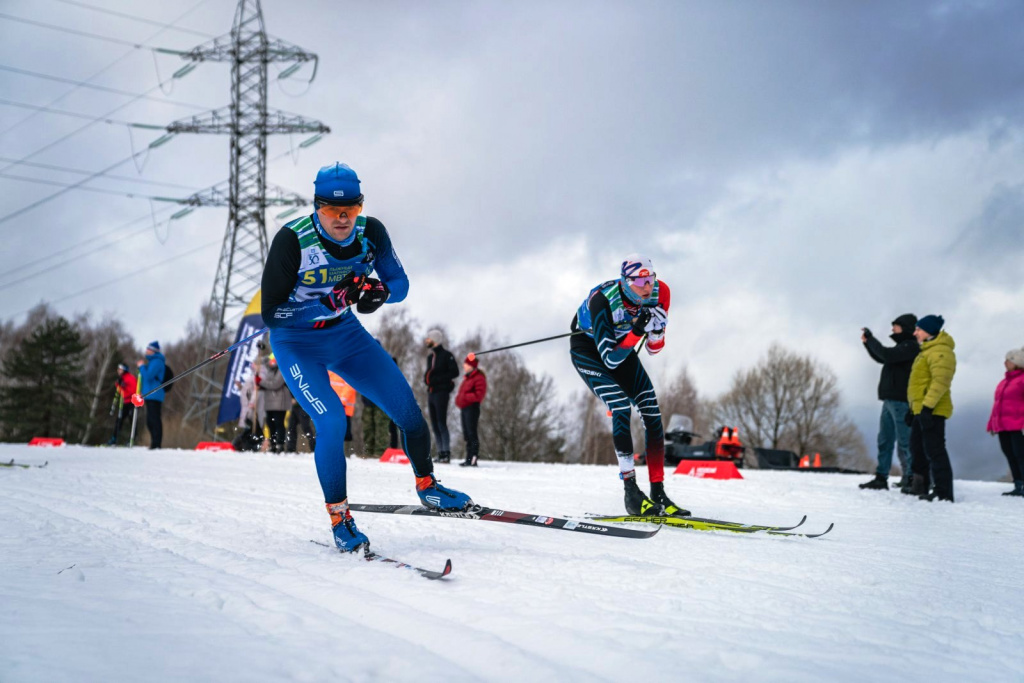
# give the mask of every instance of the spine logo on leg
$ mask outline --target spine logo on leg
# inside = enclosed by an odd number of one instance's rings
[[[302,372],[297,363],[295,363],[289,369],[291,376],[296,380],[304,398],[309,402],[311,406],[317,414],[322,415],[327,412],[326,407],[320,399],[312,395],[309,389],[309,383],[304,380]]]

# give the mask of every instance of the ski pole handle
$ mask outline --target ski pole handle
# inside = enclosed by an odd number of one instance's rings
[[[142,407],[146,397],[163,388],[221,358],[243,344],[267,332],[269,328],[265,327],[243,339],[236,342],[227,348],[218,352],[196,365],[145,393],[141,395],[137,393],[133,394],[132,399],[132,403],[137,407]]]

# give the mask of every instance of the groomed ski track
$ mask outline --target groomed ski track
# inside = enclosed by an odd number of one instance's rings
[[[669,476],[668,493],[696,515],[759,524],[793,524],[807,513],[806,532],[837,528],[819,540],[668,530],[649,540],[619,539],[458,520],[363,514],[356,519],[380,553],[420,566],[439,567],[451,556],[455,572],[442,581],[425,581],[413,572],[333,554],[308,542],[330,537],[311,456],[68,448],[50,450],[0,444],[0,460],[50,464],[44,469],[0,469],[0,681],[499,681],[1018,681],[1024,678],[1024,598],[1024,501],[1001,497],[1005,484],[956,481],[957,504],[926,504],[894,492],[859,491],[860,476],[744,471],[744,481],[709,481]],[[621,509],[620,483],[612,467],[485,463],[476,470],[438,465],[439,479],[491,507],[562,516]],[[350,498],[355,502],[416,502],[409,466],[350,458]]]

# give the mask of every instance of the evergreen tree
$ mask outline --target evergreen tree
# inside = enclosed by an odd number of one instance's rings
[[[0,418],[5,440],[26,441],[35,436],[61,437],[67,440],[78,439],[87,414],[87,393],[84,381],[83,355],[86,348],[78,328],[60,316],[45,321],[8,353],[3,365],[3,385],[0,389]]]

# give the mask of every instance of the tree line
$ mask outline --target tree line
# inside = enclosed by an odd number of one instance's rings
[[[0,322],[0,441],[24,442],[35,436],[58,436],[70,443],[103,444],[110,437],[117,363],[124,362],[133,370],[142,353],[122,321],[109,316],[96,320],[84,314],[68,321],[43,303],[31,311],[22,325]],[[737,426],[746,445],[821,454],[826,464],[861,468],[868,459],[864,439],[843,411],[836,373],[816,359],[774,345],[751,367],[736,370],[725,393],[713,398],[700,396],[687,367],[654,379],[665,424],[674,413],[692,417],[697,432],[708,438],[722,425]],[[616,463],[606,408],[582,386],[562,400],[550,376],[535,371],[519,352],[508,351],[482,357],[481,367],[488,376],[488,391],[479,426],[483,459],[514,461],[610,464]],[[420,405],[426,406],[424,333],[427,328],[440,328],[451,341],[453,337],[443,324],[424,325],[404,308],[389,308],[379,317],[375,335],[406,375]],[[203,437],[198,424],[181,424],[190,403],[187,379],[182,386],[168,393],[164,408],[166,446],[190,448]],[[208,356],[197,341],[210,313],[203,310],[197,320],[188,322],[183,339],[162,345],[169,364],[179,372]],[[495,331],[479,329],[446,344],[459,362],[470,352],[505,345],[509,341]],[[448,415],[455,453],[462,449],[458,410],[453,408]],[[357,402],[353,428],[356,452],[362,452],[361,402]],[[643,449],[643,428],[634,414],[634,444],[639,451]],[[219,437],[230,440],[234,424],[218,427]]]

